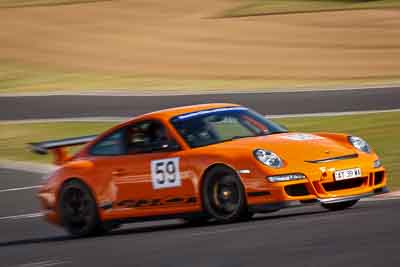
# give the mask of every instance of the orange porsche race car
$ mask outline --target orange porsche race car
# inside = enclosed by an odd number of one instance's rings
[[[76,236],[86,236],[111,230],[127,222],[161,219],[181,218],[190,222],[204,222],[208,220],[227,222],[250,218],[254,213],[270,212],[300,204],[318,203],[330,210],[338,210],[350,207],[362,198],[387,192],[387,175],[378,157],[363,139],[346,134],[328,133],[316,133],[310,134],[292,132],[245,107],[232,104],[207,104],[168,109],[139,116],[117,126],[98,136],[89,136],[31,144],[34,152],[41,153],[53,152],[58,169],[48,176],[38,195],[45,212],[48,221],[65,227],[68,232]],[[75,155],[69,157],[65,150],[67,146],[87,144]]]

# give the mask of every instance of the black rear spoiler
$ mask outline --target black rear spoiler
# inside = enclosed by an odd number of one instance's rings
[[[87,143],[93,140],[98,136],[96,135],[87,135],[89,136],[84,136],[71,138],[56,140],[47,141],[34,143],[29,143],[29,144],[31,148],[32,152],[43,155],[48,153],[48,150],[52,150],[59,149],[65,147],[80,145]]]

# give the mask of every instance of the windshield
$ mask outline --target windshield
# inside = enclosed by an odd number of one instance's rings
[[[269,120],[255,112],[243,107],[228,107],[201,111],[180,115],[171,119],[172,124],[188,144],[191,148],[204,146],[246,137],[250,137],[287,132],[285,128]]]

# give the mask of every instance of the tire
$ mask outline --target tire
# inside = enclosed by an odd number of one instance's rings
[[[97,204],[91,192],[87,186],[78,180],[71,180],[62,186],[59,195],[59,201],[58,208],[62,225],[72,236],[78,237],[82,237],[103,234],[112,229],[101,223],[97,208]]]
[[[202,189],[202,195],[203,207],[206,213],[208,214],[217,221],[223,223],[236,221],[248,218],[247,213],[248,215],[244,187],[234,171],[229,168],[222,166],[218,166],[211,169],[204,178]]]
[[[254,216],[255,214],[252,212],[247,211],[246,213],[246,211],[244,212],[243,213],[241,217],[241,220],[246,221],[247,221],[251,220]]]
[[[352,201],[347,201],[335,203],[326,204],[322,203],[321,206],[331,211],[337,211],[346,209],[351,207],[355,205],[359,200],[350,200]]]

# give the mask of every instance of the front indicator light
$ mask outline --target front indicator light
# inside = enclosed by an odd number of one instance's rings
[[[373,164],[373,168],[380,168],[382,165],[380,160],[378,159],[376,160],[375,160]]]
[[[267,177],[268,181],[273,183],[276,182],[281,182],[297,180],[301,180],[306,178],[304,174],[296,173],[294,174],[288,174],[272,176]]]

